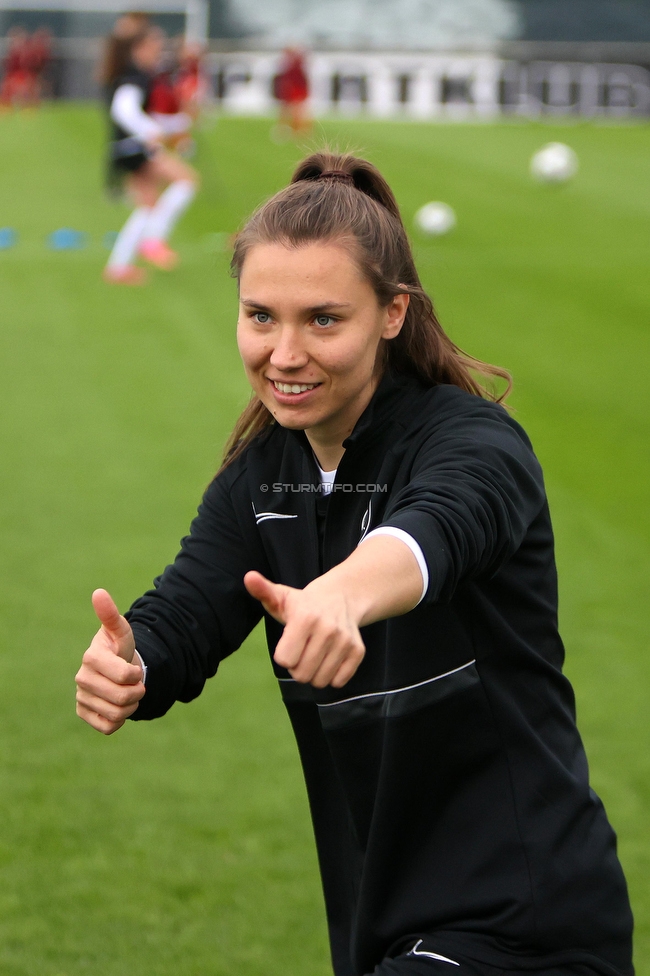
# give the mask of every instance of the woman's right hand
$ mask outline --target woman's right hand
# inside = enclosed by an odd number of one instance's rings
[[[93,607],[102,625],[82,659],[82,665],[76,676],[77,691],[76,700],[76,714],[99,732],[108,735],[119,729],[130,715],[136,711],[139,702],[145,693],[142,668],[135,653],[135,644],[132,630],[125,618],[121,616],[114,602],[106,590],[98,589],[92,595]]]

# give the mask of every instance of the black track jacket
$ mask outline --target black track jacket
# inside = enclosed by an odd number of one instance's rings
[[[425,599],[410,613],[362,628],[367,655],[345,688],[318,690],[292,681],[288,673],[274,665],[301,754],[316,835],[336,976],[359,976],[423,938],[423,947],[453,958],[455,952],[505,969],[520,970],[581,963],[602,974],[631,973],[631,915],[614,835],[598,797],[589,789],[587,762],[576,726],[573,691],[561,672],[564,650],[557,629],[557,595],[552,533],[541,471],[526,434],[502,407],[447,385],[426,388],[409,378],[386,376],[345,445],[320,544],[316,508],[320,478],[305,434],[273,425],[212,481],[177,559],[127,614],[148,669],[147,690],[133,719],[150,719],[164,714],[174,702],[196,698],[222,659],[236,650],[263,614],[260,604],[247,594],[241,578],[255,568],[274,581],[301,587],[349,556],[367,531],[383,523],[403,529],[417,540],[429,565],[430,581]],[[283,628],[266,618],[269,647],[272,652]]]

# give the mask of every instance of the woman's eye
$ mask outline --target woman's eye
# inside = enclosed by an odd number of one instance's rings
[[[267,324],[271,321],[271,317],[269,313],[261,312],[257,312],[253,314],[253,319],[260,324]]]
[[[326,315],[317,315],[314,320],[315,324],[320,327],[328,327],[334,324],[335,320],[332,316]]]

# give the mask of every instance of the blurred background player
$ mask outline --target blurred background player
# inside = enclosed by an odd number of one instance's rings
[[[165,144],[186,158],[192,157],[195,150],[195,144],[190,134],[192,125],[198,116],[201,103],[205,95],[206,86],[201,71],[201,61],[203,50],[198,44],[188,44],[181,37],[178,41],[177,54],[169,57],[170,64],[154,78],[149,101],[149,113],[165,132]]]
[[[208,91],[208,83],[203,70],[203,59],[205,52],[204,46],[197,43],[183,40],[180,55],[177,75],[176,88],[182,109],[194,119],[197,118]]]
[[[51,87],[49,83],[48,70],[52,61],[52,39],[50,31],[45,27],[40,27],[28,38],[27,43],[25,57],[28,76],[29,94],[30,104],[37,105],[43,96],[51,94]]]
[[[0,89],[0,104],[5,107],[32,107],[37,105],[43,95],[47,93],[47,70],[52,60],[51,49],[51,36],[47,28],[41,27],[30,36],[24,28],[17,26],[8,31],[7,55],[5,59],[3,80]]]
[[[0,87],[0,102],[3,107],[26,105],[29,99],[30,83],[28,67],[28,42],[29,38],[26,30],[22,27],[17,26],[10,29],[7,34],[7,51],[4,63],[4,71],[2,83]]]
[[[177,221],[195,196],[199,176],[191,166],[163,146],[167,135],[166,128],[150,114],[150,100],[154,79],[160,70],[164,46],[164,33],[141,14],[121,16],[108,41],[102,79],[106,89],[112,133],[110,145],[110,165],[114,175],[122,182],[136,206],[118,235],[104,272],[105,281],[122,284],[141,284],[146,280],[144,272],[134,264],[138,255],[161,270],[172,270],[179,258],[166,242]],[[174,118],[178,113],[162,113]]]
[[[280,113],[278,125],[274,133],[279,136],[300,134],[311,131],[311,121],[307,112],[307,100],[309,96],[309,84],[306,71],[305,54],[298,48],[286,48],[283,53],[280,69],[275,80],[275,97],[280,101]]]
[[[189,135],[193,120],[187,113],[181,110],[181,102],[177,92],[173,68],[159,73],[153,81],[148,106],[148,113],[161,128],[164,134],[164,144],[184,156],[191,156],[192,141]]]

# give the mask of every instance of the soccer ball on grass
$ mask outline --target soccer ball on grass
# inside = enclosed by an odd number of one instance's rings
[[[447,203],[432,201],[421,207],[416,213],[414,218],[416,226],[420,231],[429,236],[439,236],[448,233],[456,226],[456,217],[454,211]]]
[[[530,164],[531,175],[540,182],[549,183],[564,183],[571,179],[578,171],[578,159],[575,151],[565,144],[556,142],[551,142],[544,146],[532,156]]]

